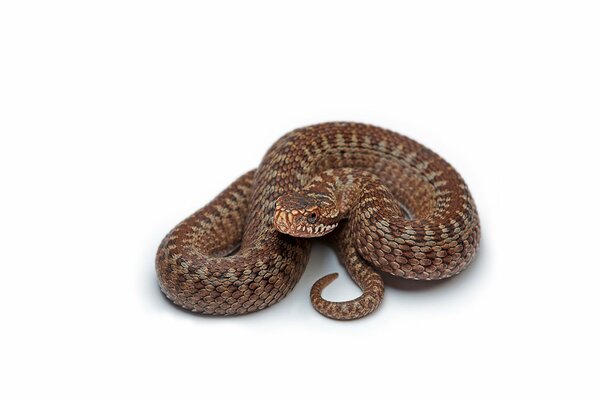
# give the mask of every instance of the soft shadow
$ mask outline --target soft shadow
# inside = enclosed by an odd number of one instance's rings
[[[339,261],[331,248],[331,243],[326,240],[316,240],[313,244],[309,262],[306,269],[295,288],[276,304],[261,310],[260,314],[263,318],[270,312],[288,315],[290,309],[298,310],[306,307],[309,302],[307,294],[315,281],[330,272],[339,272],[343,275],[345,271],[340,271]],[[424,292],[434,290],[455,288],[467,286],[481,278],[481,274],[484,270],[483,266],[488,256],[488,249],[485,242],[481,242],[478,252],[471,264],[461,273],[451,278],[432,281],[409,280],[379,271],[383,278],[387,290],[397,290],[411,292]],[[223,316],[198,314],[185,309],[175,304],[162,293],[158,284],[154,267],[154,248],[147,257],[143,263],[146,267],[141,269],[143,274],[140,278],[143,283],[143,291],[154,306],[164,310],[171,309],[183,314],[194,318],[223,320]],[[227,316],[227,320],[258,315],[256,311],[247,314]],[[337,270],[331,270],[332,263],[336,265]]]

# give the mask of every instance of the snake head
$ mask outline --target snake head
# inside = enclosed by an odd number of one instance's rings
[[[339,218],[339,211],[335,202],[329,196],[317,193],[302,191],[282,195],[276,201],[276,206],[274,218],[274,224],[276,229],[282,233],[297,237],[317,237],[322,236],[330,232],[337,226]]]

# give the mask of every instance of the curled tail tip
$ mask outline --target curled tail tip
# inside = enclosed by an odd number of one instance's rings
[[[363,290],[363,294],[354,300],[339,302],[325,300],[322,296],[323,289],[336,279],[340,275],[337,273],[332,273],[322,277],[316,281],[311,289],[311,302],[314,308],[321,314],[327,317],[337,320],[352,320],[364,317],[374,311],[379,305],[383,297],[383,282],[376,281]]]
[[[332,273],[324,276],[319,279],[314,283],[312,287],[311,292],[316,293],[320,295],[323,289],[336,279],[337,279],[339,275],[336,271],[336,273]]]

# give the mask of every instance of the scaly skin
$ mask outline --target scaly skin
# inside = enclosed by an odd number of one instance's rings
[[[479,222],[475,206],[467,187],[460,176],[447,162],[425,147],[406,137],[378,127],[355,123],[328,123],[302,128],[286,134],[271,147],[256,171],[242,176],[214,200],[175,227],[165,238],[158,249],[156,267],[160,287],[169,299],[186,309],[205,314],[242,314],[262,309],[279,301],[294,287],[306,266],[310,250],[310,239],[282,234],[276,230],[275,217],[276,200],[282,195],[297,192],[326,171],[344,168],[375,174],[377,178],[363,188],[363,194],[354,206],[356,210],[333,232],[337,251],[352,276],[366,292],[352,305],[340,306],[313,295],[324,287],[325,280],[318,282],[310,294],[316,309],[335,319],[351,319],[363,316],[374,310],[381,299],[384,289],[376,269],[410,279],[442,279],[456,274],[466,268],[476,252],[479,241]],[[397,208],[399,203],[406,207],[414,219],[406,219]],[[239,244],[239,251],[229,255]],[[382,187],[388,194],[382,197]]]
[[[359,318],[369,314],[379,305],[383,298],[384,286],[382,278],[357,251],[359,243],[354,231],[341,221],[360,218],[376,207],[382,221],[403,220],[407,218],[402,207],[393,196],[383,182],[375,175],[366,171],[350,168],[340,168],[326,171],[314,177],[310,183],[300,191],[287,194],[276,200],[275,225],[280,232],[298,237],[317,237],[325,235],[334,230],[335,234],[330,235],[334,247],[342,263],[352,278],[363,291],[362,295],[352,301],[336,302],[328,301],[322,298],[321,294],[324,288],[336,278],[338,274],[330,274],[318,280],[311,290],[311,301],[316,310],[327,317],[346,320]]]

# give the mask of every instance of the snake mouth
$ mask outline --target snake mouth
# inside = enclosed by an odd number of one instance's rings
[[[329,225],[320,224],[312,225],[298,225],[294,231],[295,232],[287,233],[293,236],[300,237],[305,237],[307,238],[324,236],[332,231],[337,227],[338,223],[334,223]]]
[[[281,212],[276,212],[274,219],[274,224],[277,231],[291,236],[298,237],[307,238],[324,236],[332,231],[337,227],[338,223],[326,224],[294,224],[293,219],[289,217],[287,213]]]

